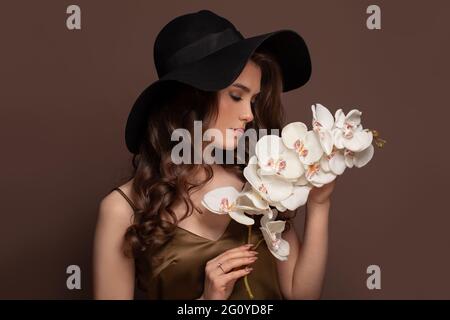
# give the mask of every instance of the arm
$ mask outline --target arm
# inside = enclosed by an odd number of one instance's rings
[[[111,193],[103,199],[100,205],[94,241],[93,260],[94,281],[93,285],[94,291],[94,299],[134,299],[134,260],[127,257],[123,254],[122,248],[124,235],[127,228],[131,223],[132,211],[117,193]]]
[[[303,242],[300,242],[292,224],[291,229],[283,234],[283,238],[290,243],[290,254],[287,261],[277,261],[280,284],[284,297],[288,299],[316,299],[320,298],[326,267],[328,248],[328,222],[330,203],[329,197],[335,183],[333,182],[321,188],[316,188],[312,191],[307,203],[306,218]]]

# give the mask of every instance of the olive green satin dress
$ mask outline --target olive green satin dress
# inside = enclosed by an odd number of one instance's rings
[[[163,263],[153,270],[153,274],[144,275],[144,280],[148,285],[147,298],[152,299],[196,299],[200,297],[203,291],[205,275],[204,270],[207,262],[225,251],[247,243],[248,227],[231,220],[222,236],[216,241],[204,238],[180,227],[176,227],[175,235],[157,254],[162,257]],[[255,224],[252,229],[251,243],[255,244],[260,243],[256,249],[258,258],[252,265],[253,269],[248,276],[248,282],[255,299],[283,299],[278,280],[276,259],[269,251],[259,228],[259,220],[261,216],[255,216]],[[244,277],[236,281],[232,293],[228,299],[232,300],[241,300],[250,299],[244,284]],[[114,188],[124,196],[134,209],[134,205],[119,188]]]

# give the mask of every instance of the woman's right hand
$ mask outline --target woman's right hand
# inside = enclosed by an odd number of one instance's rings
[[[258,252],[249,250],[254,245],[250,244],[245,245],[228,250],[216,257],[208,261],[205,268],[205,278],[204,291],[202,295],[199,299],[214,300],[226,300],[231,294],[236,280],[250,273],[252,269],[248,265],[256,261]],[[243,266],[247,266],[245,268],[239,268]]]

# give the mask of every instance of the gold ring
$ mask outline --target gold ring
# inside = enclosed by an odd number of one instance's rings
[[[225,275],[225,272],[222,267],[222,263],[218,262],[218,266],[223,272]]]

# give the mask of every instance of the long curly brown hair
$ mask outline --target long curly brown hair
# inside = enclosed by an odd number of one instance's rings
[[[191,215],[194,210],[201,213],[200,209],[195,206],[190,197],[190,193],[205,185],[213,176],[212,167],[208,164],[174,164],[171,160],[171,151],[178,141],[171,141],[172,131],[178,128],[185,128],[193,135],[193,125],[195,120],[201,120],[205,131],[217,117],[218,109],[218,93],[203,91],[181,83],[171,83],[169,88],[170,92],[162,101],[154,102],[159,105],[149,114],[147,132],[141,143],[140,152],[133,156],[131,177],[133,178],[131,197],[137,209],[134,214],[134,223],[125,232],[124,251],[127,256],[135,259],[137,285],[142,290],[147,291],[145,279],[148,279],[148,273],[161,262],[156,254],[173,236],[178,219],[172,208],[180,202],[184,202],[186,208],[183,219]],[[261,93],[253,107],[254,120],[246,128],[261,129],[281,129],[284,121],[284,115],[281,101],[282,83],[281,70],[274,57],[263,51],[255,51],[250,59],[261,68]],[[244,180],[242,172],[245,165],[233,164],[224,164],[223,167]],[[193,181],[192,177],[196,177],[202,172],[206,178],[200,181]],[[171,218],[171,222],[161,218],[163,214]],[[249,153],[246,145],[246,160]]]

